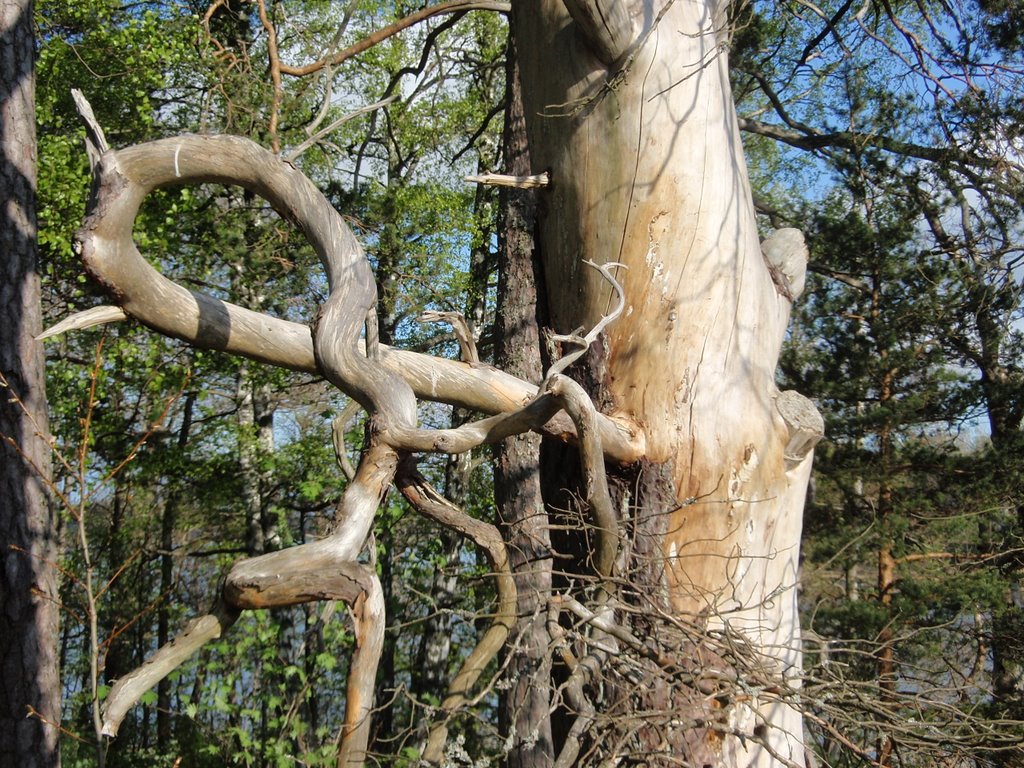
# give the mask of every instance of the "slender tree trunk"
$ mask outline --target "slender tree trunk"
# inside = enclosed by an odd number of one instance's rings
[[[245,510],[247,526],[246,546],[251,556],[280,548],[279,533],[267,501],[265,491],[268,480],[268,471],[265,464],[274,451],[273,420],[273,409],[266,386],[261,384],[254,379],[248,363],[244,363],[239,371],[237,387],[237,423],[239,431],[239,469],[241,485],[241,495]]]
[[[389,624],[386,628],[376,679],[374,700],[378,702],[386,702],[392,699],[397,688],[395,655],[397,630],[393,618],[397,614],[395,597],[394,538],[391,526],[377,528],[376,541],[379,548],[378,561],[378,568],[385,608],[385,617]],[[383,707],[378,716],[374,717],[371,738],[371,752],[388,754],[394,733],[394,707]]]
[[[102,551],[106,565],[97,572],[121,573],[111,587],[120,599],[112,600],[108,609],[100,609],[97,600],[97,611],[101,637],[112,638],[106,648],[93,649],[87,641],[83,640],[83,653],[88,654],[95,652],[103,680],[109,685],[129,672],[140,661],[133,655],[132,632],[121,630],[125,627],[130,627],[136,617],[138,584],[134,583],[132,569],[126,567],[126,518],[131,490],[130,481],[126,476],[120,475],[112,479],[113,493],[109,509],[109,523],[100,547],[89,546],[92,551]],[[140,720],[130,719],[121,732],[121,738],[105,745],[98,745],[97,752],[102,751],[108,764],[116,766],[130,754],[140,741],[144,723]],[[127,455],[127,447],[118,441],[118,455]],[[121,402],[113,407],[121,411]]]
[[[876,651],[878,680],[882,703],[891,706],[896,690],[896,667],[893,601],[897,577],[897,564],[894,553],[894,515],[892,478],[894,458],[893,425],[889,419],[885,419],[877,432],[880,472],[876,511],[881,540],[878,551],[877,590],[885,623],[878,634]],[[876,352],[881,370],[878,386],[878,408],[883,413],[890,407],[895,395],[896,370],[891,367],[888,348],[880,341],[876,341]],[[885,332],[881,309],[883,278],[879,271],[872,276],[873,289],[870,316],[872,338],[878,340],[884,338]],[[890,768],[895,742],[890,734],[881,733],[878,738],[877,757],[879,768]],[[871,208],[866,208],[869,221]]]
[[[548,768],[554,759],[550,717],[550,691],[551,665],[545,619],[552,578],[550,535],[543,510],[538,462],[540,437],[527,433],[499,443],[495,450],[495,494],[499,517],[504,529],[518,594],[518,619],[512,635],[510,671],[512,686],[503,696],[500,712],[503,732],[512,740],[506,764],[510,768]],[[540,335],[537,318],[537,278],[534,255],[535,200],[533,191],[512,189],[503,195],[498,288],[496,365],[511,374],[530,381],[539,381],[542,369]],[[532,173],[527,144],[516,51],[509,40],[505,134],[506,173],[522,176]]]
[[[882,539],[878,553],[878,569],[877,590],[885,624],[879,631],[877,655],[878,680],[882,702],[887,705],[892,703],[896,689],[896,669],[894,619],[892,602],[897,580],[897,565],[893,550],[893,491],[888,472],[891,468],[892,450],[891,428],[887,424],[880,434],[882,469],[883,475],[879,489],[877,515]],[[887,734],[880,734],[878,748],[878,768],[890,768],[894,746],[893,739]],[[880,400],[881,407],[890,398],[886,397]]]
[[[51,768],[59,765],[60,685],[57,654],[58,624],[57,521],[46,494],[51,469],[42,346],[33,339],[41,331],[40,290],[36,259],[36,138],[35,133],[33,3],[29,0],[0,0],[3,38],[0,42],[0,201],[0,370],[7,383],[0,401],[0,560],[0,679],[0,767],[5,768]]]
[[[170,610],[172,594],[174,587],[174,536],[183,489],[182,485],[174,485],[165,501],[161,522],[160,589],[161,601],[158,613],[157,646],[162,648],[170,639]],[[156,744],[161,753],[170,746],[172,735],[171,701],[171,681],[165,678],[159,681],[157,691]],[[193,411],[197,396],[195,392],[189,392],[184,399],[182,422],[178,432],[177,445],[179,453],[183,454],[188,443],[192,423]]]
[[[878,647],[877,654],[878,683],[881,693],[881,701],[887,705],[893,702],[896,686],[896,671],[892,603],[897,574],[896,563],[892,549],[892,489],[886,479],[879,493],[879,520],[883,539],[878,552],[878,577],[877,586],[884,619],[886,623],[881,629],[877,638]],[[890,768],[894,744],[891,736],[883,733],[879,737],[877,761],[879,768]]]
[[[161,522],[160,592],[161,601],[158,613],[157,647],[163,647],[170,639],[170,611],[174,577],[173,557],[174,527],[177,516],[178,494],[172,491],[171,495],[165,502]],[[171,699],[171,681],[165,678],[157,684],[156,745],[158,750],[165,752],[170,745],[172,736]]]
[[[410,691],[424,702],[428,695],[438,702],[444,697],[449,679],[449,657],[451,650],[452,617],[450,612],[456,601],[458,587],[456,571],[453,566],[457,561],[462,542],[455,534],[444,529],[437,534],[441,550],[438,556],[438,564],[430,588],[429,615],[425,622],[417,653],[415,666],[411,671]],[[459,499],[453,499],[446,492],[446,498],[459,505]]]

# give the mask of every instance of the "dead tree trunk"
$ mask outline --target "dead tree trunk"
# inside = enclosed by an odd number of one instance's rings
[[[534,0],[513,5],[513,32],[520,55],[533,172],[550,171],[551,187],[540,193],[539,242],[553,329],[559,334],[593,326],[615,301],[608,285],[581,262],[616,263],[627,306],[586,360],[592,396],[603,412],[641,424],[646,438],[643,477],[658,479],[647,500],[626,489],[617,512],[622,519],[660,516],[659,545],[648,553],[646,603],[633,609],[673,617],[719,643],[713,655],[754,686],[754,695],[699,679],[691,683],[706,694],[693,697],[676,724],[662,724],[662,742],[700,764],[741,765],[803,760],[801,715],[786,695],[799,685],[801,653],[795,589],[803,503],[820,418],[806,399],[776,390],[775,369],[792,302],[803,288],[806,253],[799,233],[783,230],[761,248],[727,76],[727,3]],[[732,641],[745,644],[751,654],[745,665],[722,651]],[[638,722],[634,741],[648,744]]]

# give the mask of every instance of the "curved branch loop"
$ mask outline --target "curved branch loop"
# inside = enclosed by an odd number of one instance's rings
[[[371,269],[355,236],[323,195],[300,171],[247,139],[229,136],[183,136],[106,152],[96,167],[96,187],[86,220],[76,238],[76,248],[90,274],[116,296],[124,310],[159,332],[203,346],[230,349],[244,348],[256,359],[280,365],[282,358],[299,368],[295,355],[304,327],[274,329],[287,334],[283,339],[267,333],[268,317],[187,290],[164,277],[144,260],[132,241],[132,228],[141,202],[151,190],[170,185],[207,182],[240,185],[269,201],[282,217],[300,228],[319,256],[328,275],[331,295],[320,311],[314,334],[314,356],[321,370],[338,387],[369,410],[387,413],[409,427],[415,423],[415,398],[407,383],[369,361],[357,346],[365,317],[375,306],[376,290]]]
[[[230,570],[213,613],[201,618],[116,687],[107,705],[105,732],[112,733],[140,694],[183,662],[196,648],[227,629],[241,610],[288,605],[322,599],[340,599],[352,606],[358,644],[350,669],[346,718],[339,747],[339,765],[358,766],[365,760],[376,669],[380,657],[384,625],[382,589],[373,570],[357,562],[379,504],[399,468],[399,452],[420,449],[457,452],[547,424],[564,408],[562,419],[580,440],[588,497],[599,539],[596,568],[606,586],[612,576],[618,545],[617,522],[604,475],[604,439],[622,444],[621,426],[600,416],[581,388],[557,373],[571,363],[623,309],[622,290],[606,266],[597,267],[619,294],[619,306],[584,337],[571,339],[581,348],[555,364],[540,391],[508,376],[520,388],[493,409],[502,414],[458,429],[439,431],[417,429],[414,388],[388,365],[376,337],[376,288],[370,266],[351,230],[315,186],[297,169],[247,139],[224,136],[184,136],[103,153],[94,167],[95,184],[88,215],[76,239],[76,248],[90,274],[105,287],[124,311],[159,332],[205,348],[223,349],[276,365],[318,371],[370,413],[370,444],[340,504],[338,528],[323,540],[240,561]],[[331,291],[315,317],[312,331],[186,289],[167,279],[143,259],[131,238],[134,221],[144,196],[161,186],[207,182],[240,185],[266,199],[280,215],[300,229],[320,257]],[[450,686],[443,708],[449,714],[468,700],[469,691],[504,644],[516,617],[516,590],[503,540],[495,527],[466,516],[430,488],[409,461],[396,477],[401,491],[420,512],[466,535],[487,552],[499,586],[495,619]],[[443,722],[431,731],[425,757],[439,759],[446,733]],[[429,379],[435,399],[438,380],[431,369]],[[365,327],[365,352],[359,340]]]
[[[376,290],[372,272],[354,235],[314,185],[301,173],[250,141],[233,137],[188,136],[104,153],[96,166],[96,186],[87,219],[78,237],[77,248],[88,270],[118,297],[120,306],[160,332],[206,346],[234,347],[230,334],[242,332],[244,344],[257,351],[268,344],[261,315],[236,308],[224,318],[228,305],[186,290],[163,277],[141,257],[132,240],[132,228],[141,202],[151,190],[171,184],[208,182],[238,184],[267,199],[282,216],[300,228],[318,254],[329,278],[330,293],[314,323],[313,349],[318,369],[334,384],[370,412],[376,435],[389,428],[415,430],[417,400],[407,382],[383,368],[369,332],[368,356],[357,345],[364,323],[376,306]],[[375,676],[383,639],[383,596],[375,573],[356,562],[381,499],[394,476],[398,454],[389,446],[372,443],[342,501],[339,528],[327,539],[236,563],[227,577],[216,612],[197,621],[181,638],[189,642],[169,644],[119,685],[106,708],[105,732],[113,734],[126,711],[143,691],[176,667],[195,649],[230,626],[239,609],[293,605],[319,599],[343,599],[353,606],[357,643],[348,681],[348,706],[338,755],[342,765],[361,765],[365,757]],[[288,353],[290,344],[266,357]]]

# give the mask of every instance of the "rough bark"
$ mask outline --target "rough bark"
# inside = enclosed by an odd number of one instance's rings
[[[46,490],[50,464],[42,346],[33,339],[41,330],[39,277],[36,262],[36,140],[35,136],[33,4],[28,0],[1,0],[0,7],[0,147],[0,370],[6,382],[0,402],[0,489],[0,642],[0,766],[14,768],[51,768],[59,765],[60,684],[57,655],[58,621],[56,519],[49,504]]]
[[[611,67],[593,30],[558,0],[535,0],[513,6],[513,29],[521,55],[523,87],[533,168],[551,171],[551,187],[540,194],[539,240],[552,324],[557,333],[592,327],[614,302],[608,285],[583,265],[582,259],[625,264],[618,273],[628,304],[621,318],[606,329],[602,353],[589,355],[591,393],[604,412],[643,425],[647,461],[669,474],[673,500],[651,571],[665,574],[650,590],[664,589],[672,614],[702,627],[708,638],[736,635],[760,651],[766,690],[785,691],[798,685],[801,655],[795,589],[803,500],[809,474],[811,438],[794,454],[791,427],[776,404],[775,369],[793,297],[773,276],[800,284],[804,266],[799,259],[762,255],[729,84],[721,21],[725,4],[633,2],[627,5],[632,37]],[[699,710],[684,730],[704,731],[703,743],[721,765],[804,759],[798,710],[769,692],[747,700],[723,690],[715,701],[722,711],[710,728]]]
[[[505,534],[518,593],[517,620],[510,649],[509,675],[513,685],[504,695],[501,706],[502,731],[511,739],[506,764],[511,768],[549,768],[554,758],[550,716],[551,659],[548,651],[549,639],[545,625],[547,601],[551,593],[551,546],[540,486],[539,463],[540,437],[524,433],[497,444],[495,451],[495,503]],[[499,245],[499,278],[496,323],[496,366],[524,380],[539,381],[542,369],[540,333],[537,319],[538,277],[534,268],[535,191],[526,189],[509,189],[502,194],[502,224]],[[507,67],[505,144],[506,170],[511,175],[524,176],[532,174],[526,138],[516,52],[510,43]]]

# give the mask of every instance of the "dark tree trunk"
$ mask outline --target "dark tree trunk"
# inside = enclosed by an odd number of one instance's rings
[[[173,554],[175,529],[183,492],[181,485],[175,485],[165,501],[161,524],[160,588],[161,601],[158,616],[158,632],[157,643],[160,648],[170,640],[170,612],[172,592],[174,588],[174,565]],[[157,747],[162,753],[170,746],[172,735],[171,708],[171,682],[165,678],[158,683],[158,690],[156,728]],[[191,391],[185,398],[182,421],[178,434],[177,445],[179,452],[183,453],[187,446],[192,423],[193,411],[197,395]]]
[[[551,667],[545,623],[547,598],[550,594],[552,574],[549,531],[543,511],[538,462],[540,438],[530,433],[509,439],[496,447],[495,496],[518,589],[518,618],[511,646],[515,655],[510,664],[510,677],[514,682],[503,698],[501,713],[503,731],[512,735],[511,750],[506,761],[509,768],[545,768],[553,763],[553,747],[549,712]],[[502,199],[503,235],[499,247],[499,273],[496,366],[520,378],[539,381],[542,367],[537,312],[537,284],[534,255],[535,204],[533,191],[512,189]],[[505,147],[507,174],[519,175],[532,174],[527,146],[516,54],[510,42],[508,65]]]
[[[39,283],[36,262],[36,140],[35,136],[33,7],[30,0],[1,0],[3,38],[0,44],[0,127],[3,155],[0,165],[0,266],[0,369],[8,384],[0,400],[0,554],[3,564],[0,574],[0,761],[2,768],[48,768],[59,765],[60,685],[57,654],[58,625],[56,520],[46,492],[50,465],[42,347],[34,338],[41,330]]]

